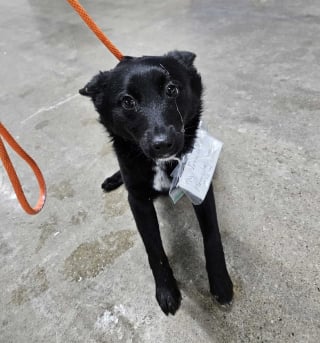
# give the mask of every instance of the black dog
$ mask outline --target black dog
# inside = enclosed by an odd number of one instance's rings
[[[156,284],[156,298],[163,312],[174,314],[180,306],[181,295],[163,247],[160,235],[158,222],[153,201],[160,194],[168,194],[171,179],[170,175],[177,163],[173,158],[179,158],[192,149],[200,119],[202,105],[201,101],[202,89],[201,78],[193,65],[195,54],[189,52],[175,51],[163,56],[147,56],[138,58],[126,57],[112,70],[98,73],[79,93],[91,97],[95,107],[100,116],[100,120],[111,136],[121,170],[105,180],[101,187],[106,191],[111,191],[124,183],[128,191],[128,200],[138,228],[144,243]],[[233,286],[227,271],[218,225],[213,191],[211,186],[202,204],[194,207],[203,236],[206,265],[210,286],[210,290],[219,303],[224,304],[231,302],[233,295]]]

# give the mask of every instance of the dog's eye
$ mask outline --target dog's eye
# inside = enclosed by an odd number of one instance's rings
[[[178,87],[174,84],[173,83],[169,83],[166,88],[166,92],[167,96],[172,97],[173,97],[173,98],[178,96],[179,92],[179,91]]]
[[[136,103],[133,97],[132,97],[128,95],[127,95],[122,98],[121,103],[122,107],[126,110],[131,110],[135,109],[136,105]]]

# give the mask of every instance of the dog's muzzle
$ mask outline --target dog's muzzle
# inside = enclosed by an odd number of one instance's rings
[[[153,159],[157,159],[166,158],[170,156],[173,156],[179,153],[183,146],[184,139],[182,133],[178,133],[173,126],[167,128],[160,131],[161,130],[148,130],[141,141],[141,147],[145,154],[149,157]]]

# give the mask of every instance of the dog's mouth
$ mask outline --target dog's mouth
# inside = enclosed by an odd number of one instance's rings
[[[164,163],[167,162],[177,159],[177,157],[176,157],[179,153],[179,151],[170,152],[161,154],[154,153],[152,150],[141,147],[143,152],[146,157],[152,160],[162,162]]]
[[[142,150],[146,157],[155,161],[163,162],[167,162],[176,159],[180,152],[181,152],[183,144],[175,144],[175,146],[167,150],[169,151],[158,151],[153,148],[149,146],[140,146]]]
[[[179,161],[180,160],[177,156],[176,158],[176,154],[172,154],[174,155],[170,155],[159,158],[157,158],[154,160],[158,163],[164,163],[171,162],[175,160],[175,161]]]
[[[170,135],[166,134],[161,134],[150,136],[146,134],[141,140],[139,144],[144,154],[149,158],[156,161],[160,160],[165,162],[173,159],[182,151],[184,143],[184,138],[183,134],[177,134],[175,133]]]

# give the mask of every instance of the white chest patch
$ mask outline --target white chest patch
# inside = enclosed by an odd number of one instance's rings
[[[154,168],[155,173],[153,183],[153,188],[158,191],[167,191],[170,189],[171,183],[164,169],[162,169],[161,165],[156,165]]]

